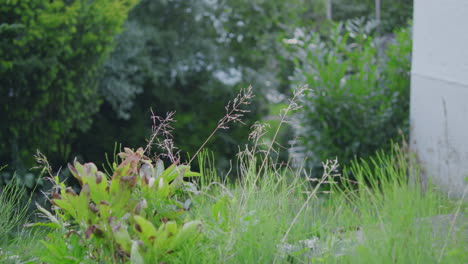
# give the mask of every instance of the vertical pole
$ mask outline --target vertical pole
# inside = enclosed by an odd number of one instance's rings
[[[332,0],[326,0],[326,16],[328,20],[332,20]]]
[[[382,32],[381,31],[381,0],[375,0],[375,17],[377,25],[377,34],[380,36]]]
[[[375,15],[377,23],[379,23],[380,25],[381,15],[381,0],[375,0]]]

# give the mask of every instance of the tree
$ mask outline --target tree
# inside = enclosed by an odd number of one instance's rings
[[[101,102],[96,81],[102,63],[112,49],[115,35],[119,33],[130,9],[136,4],[138,0],[97,0],[93,1],[63,0],[52,1],[48,0],[3,0],[0,6],[0,110],[2,119],[0,130],[0,160],[13,162],[15,167],[20,168],[22,164],[26,166],[32,165],[25,160],[31,159],[33,150],[39,148],[53,158],[67,159],[69,151],[69,144],[78,131],[86,131],[91,125],[91,115],[97,111]]]
[[[259,119],[259,113],[265,110],[260,102],[267,91],[282,86],[284,90],[289,89],[289,85],[281,75],[293,66],[282,64],[281,41],[296,26],[300,25],[302,13],[307,14],[306,1],[298,0],[288,4],[280,0],[270,1],[224,0],[220,1],[155,1],[143,0],[132,12],[126,25],[127,30],[119,36],[117,46],[105,67],[106,71],[100,83],[100,90],[105,101],[96,117],[96,121],[90,131],[80,137],[97,148],[93,150],[84,149],[81,142],[75,143],[76,153],[83,153],[87,159],[103,161],[103,152],[111,152],[115,142],[134,147],[143,144],[150,133],[150,106],[158,115],[164,115],[168,111],[176,110],[174,137],[175,142],[182,152],[194,153],[217,124],[217,120],[224,114],[224,106],[230,98],[233,98],[239,89],[252,85],[257,96],[248,118],[253,121]],[[247,121],[246,126],[232,128],[228,131],[220,131],[207,147],[216,153],[219,167],[228,166],[227,160],[234,157],[239,145],[246,143],[251,122]],[[123,126],[127,129],[117,129]]]

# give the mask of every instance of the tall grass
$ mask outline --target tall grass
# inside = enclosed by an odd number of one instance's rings
[[[14,178],[4,186],[0,186],[0,247],[14,237],[14,232],[17,231],[21,224],[24,223],[27,218],[28,214],[29,201],[24,203],[25,191],[25,187],[20,186]]]
[[[17,182],[15,175],[6,185],[0,187],[0,263],[34,263],[34,260],[31,249],[38,245],[37,239],[43,234],[43,230],[24,229],[23,225],[30,219],[30,210],[31,196],[27,195],[25,187]]]
[[[203,151],[198,157],[204,176],[198,181],[199,191],[194,193],[189,218],[201,219],[203,223],[202,237],[187,241],[182,249],[166,256],[165,263],[465,263],[468,259],[468,248],[466,220],[467,208],[466,200],[452,201],[429,184],[427,189],[423,191],[417,180],[410,180],[408,176],[410,170],[417,179],[418,172],[404,151],[399,150],[384,154],[380,153],[368,160],[355,160],[349,168],[344,168],[344,175],[336,175],[337,162],[326,163],[323,178],[316,180],[307,177],[303,170],[275,165],[275,160],[267,159],[264,169],[259,176],[258,165],[264,160],[250,150],[246,150],[238,157],[239,177],[234,180],[218,176],[214,167],[214,157]],[[18,257],[28,245],[34,247],[34,240],[27,242],[23,234],[22,245],[12,249]],[[356,180],[349,181],[346,173],[352,173]],[[34,253],[40,257],[41,251],[36,244]],[[448,216],[451,221],[433,221]],[[10,205],[8,216],[15,215]],[[338,185],[338,178],[342,184]],[[30,259],[33,264],[35,259]]]
[[[333,162],[329,165],[321,181],[314,186],[311,181],[296,170],[285,168],[276,168],[270,160],[261,178],[255,184],[257,161],[251,157],[240,161],[240,179],[235,181],[202,184],[201,195],[194,197],[193,215],[205,223],[203,240],[191,245],[174,255],[172,261],[182,263],[465,263],[468,259],[468,246],[466,221],[467,201],[451,201],[433,186],[424,192],[418,183],[409,179],[408,172],[413,171],[416,178],[418,174],[405,152],[399,150],[386,154],[379,154],[368,160],[354,161],[341,178],[343,185],[336,185]],[[346,176],[347,171],[356,176],[356,181],[347,181]],[[433,219],[448,216],[452,221],[433,222]],[[328,188],[320,188],[319,184],[332,186]]]

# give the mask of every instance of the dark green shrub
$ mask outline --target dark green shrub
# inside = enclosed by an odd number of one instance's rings
[[[101,101],[98,92],[96,80],[101,64],[113,48],[114,38],[121,30],[128,13],[139,0],[124,0],[120,1],[106,0],[83,1],[75,0],[37,0],[33,1],[23,0],[2,1],[0,7],[0,111],[2,119],[0,129],[0,160],[10,164],[12,169],[23,169],[33,165],[33,153],[38,147],[52,159],[67,160],[70,153],[70,143],[76,135],[76,131],[86,131],[91,123],[91,117],[99,108]]]
[[[409,79],[411,48],[411,37],[409,28],[404,28],[395,32],[395,39],[386,44],[382,39],[372,37],[373,25],[362,20],[354,20],[336,25],[326,36],[312,34],[305,37],[296,49],[297,61],[295,80],[298,84],[308,84],[311,91],[305,95],[303,111],[296,116],[297,120],[296,134],[299,138],[298,146],[292,151],[301,159],[305,158],[307,167],[320,171],[321,161],[337,157],[341,164],[347,165],[355,156],[364,157],[374,154],[376,150],[390,146],[390,140],[399,138],[401,130],[407,134],[409,111]]]

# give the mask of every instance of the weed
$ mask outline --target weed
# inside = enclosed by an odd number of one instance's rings
[[[161,260],[198,235],[201,225],[200,221],[191,221],[184,213],[189,209],[190,201],[185,190],[193,185],[184,181],[184,177],[196,177],[200,174],[190,171],[189,166],[174,163],[166,169],[160,160],[154,165],[141,148],[134,152],[127,148],[118,155],[123,161],[119,164],[113,164],[113,174],[108,180],[108,175],[98,171],[93,163],[82,164],[75,162],[69,168],[73,176],[80,182],[81,190],[78,194],[55,176],[51,179],[54,183],[54,189],[51,195],[51,201],[54,205],[52,213],[38,206],[39,210],[50,222],[36,224],[55,228],[57,232],[50,233],[47,240],[42,241],[48,253],[40,258],[48,263],[78,263],[82,261],[100,261],[113,262],[130,261],[136,263]]]

